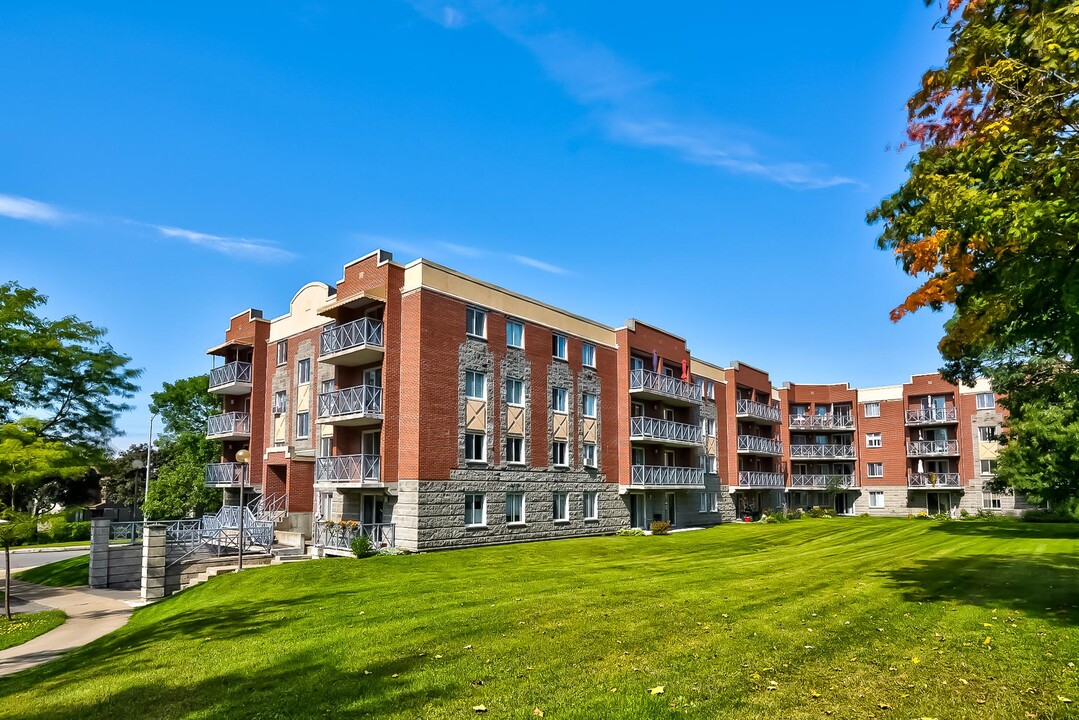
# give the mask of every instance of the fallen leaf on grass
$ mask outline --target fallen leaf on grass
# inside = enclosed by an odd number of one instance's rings
[[[537,707],[532,711],[533,716],[538,717],[543,717],[544,715],[544,711]]]
[[[1068,704],[1072,703],[1072,699],[1062,696],[1058,696],[1058,700],[1063,703]]]
[[[658,686],[651,689],[650,692],[653,696],[657,695],[661,695],[665,693],[665,686]]]
[[[483,713],[487,712],[487,707],[481,704],[482,705],[473,706],[473,710],[478,713]]]
[[[983,641],[983,645],[988,645],[992,642],[992,638],[990,636],[986,636],[986,637]]]
[[[814,690],[810,690],[810,697],[815,699],[821,697],[821,695],[818,691]]]

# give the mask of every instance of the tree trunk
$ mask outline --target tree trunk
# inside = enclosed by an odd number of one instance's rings
[[[7,620],[11,621],[11,617],[10,601],[11,597],[10,586],[10,545],[4,542],[5,564],[5,587],[4,610]]]

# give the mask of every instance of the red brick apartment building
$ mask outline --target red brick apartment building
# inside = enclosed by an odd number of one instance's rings
[[[982,509],[1012,511],[1024,507],[1022,499],[985,493],[981,484],[992,475],[1002,414],[990,387],[954,387],[935,374],[915,376],[902,385],[862,389],[841,385],[772,384],[767,372],[736,362],[725,368],[693,357],[684,339],[635,320],[615,329],[421,259],[401,266],[385,251],[376,251],[346,265],[336,288],[315,281],[299,289],[284,316],[268,321],[255,309],[232,317],[223,343],[208,351],[222,361],[210,372],[210,391],[222,396],[222,412],[208,422],[208,437],[222,441],[222,461],[207,467],[206,481],[235,505],[240,490],[287,513],[278,528],[302,532],[327,551],[347,550],[348,532],[364,532],[409,551],[608,533],[663,520],[685,527],[752,518],[769,508],[826,505],[841,513],[900,514]],[[250,463],[236,462],[240,449],[250,450]]]

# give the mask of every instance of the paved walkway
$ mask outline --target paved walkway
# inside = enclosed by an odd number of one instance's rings
[[[65,623],[53,630],[23,644],[0,652],[0,677],[50,661],[68,651],[82,646],[124,625],[134,606],[140,604],[138,590],[123,591],[81,588],[58,588],[41,586],[12,580],[12,599],[64,611],[68,617]]]

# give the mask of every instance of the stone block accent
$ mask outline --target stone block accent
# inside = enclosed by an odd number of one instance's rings
[[[111,521],[107,518],[94,518],[91,522],[91,534],[89,564],[89,586],[93,588],[107,588],[109,579],[109,542]]]
[[[160,598],[166,595],[165,579],[166,553],[166,530],[164,525],[158,524],[144,526],[144,536],[143,540],[141,597],[145,600]]]

